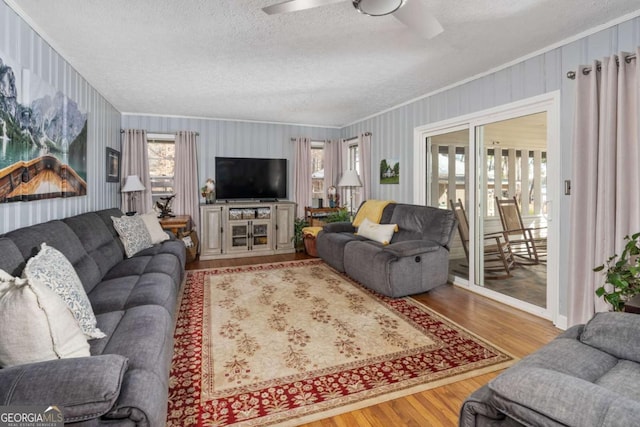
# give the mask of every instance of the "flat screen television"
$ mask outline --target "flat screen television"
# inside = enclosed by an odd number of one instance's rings
[[[287,159],[253,158],[221,157],[215,157],[215,179],[216,199],[221,200],[250,199],[264,200],[287,199]]]

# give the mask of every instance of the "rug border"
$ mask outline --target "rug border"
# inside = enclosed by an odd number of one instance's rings
[[[520,360],[517,356],[477,334],[433,309],[424,303],[410,296],[402,298],[426,311],[444,323],[458,329],[509,357],[509,360],[476,369],[426,383],[417,384],[401,389],[368,398],[329,409],[323,409],[322,404],[318,405],[312,412],[304,414],[308,407],[297,408],[304,413],[296,416],[296,409],[292,410],[292,416],[283,419],[277,419],[281,412],[271,415],[276,419],[270,420],[271,416],[261,417],[256,419],[242,421],[228,426],[280,426],[285,427],[296,426],[347,413],[374,405],[390,401],[461,381],[467,379],[506,369]],[[188,274],[214,270],[220,273],[231,273],[240,270],[252,270],[257,271],[268,266],[282,266],[295,265],[300,266],[318,264],[324,264],[334,272],[350,282],[366,291],[368,289],[346,275],[336,270],[320,258],[280,261],[238,266],[216,267],[188,270]],[[202,403],[201,395],[197,404],[199,408]],[[188,278],[185,274],[185,285]]]

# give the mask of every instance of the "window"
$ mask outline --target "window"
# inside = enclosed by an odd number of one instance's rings
[[[361,182],[363,181],[362,174],[360,167],[360,157],[358,140],[356,139],[348,143],[347,154],[347,169],[355,170],[357,172]],[[355,212],[362,202],[362,193],[360,188],[352,188],[348,190],[351,192],[348,199],[345,198],[343,205],[347,205],[351,212]],[[352,202],[354,206],[350,206]]]
[[[152,192],[152,198],[154,203],[161,197],[174,194],[175,150],[175,139],[174,135],[161,135],[156,134],[148,136],[147,140],[148,144],[148,153],[149,169]]]
[[[361,175],[360,167],[360,163],[359,146],[357,141],[349,144],[348,149],[348,169],[352,169],[357,171],[358,175]]]
[[[318,141],[312,141],[311,145],[312,173],[312,198],[325,198],[324,177],[324,142]]]

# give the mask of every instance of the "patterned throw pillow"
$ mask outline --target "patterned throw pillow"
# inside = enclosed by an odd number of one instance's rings
[[[131,257],[142,250],[153,246],[151,237],[142,218],[138,215],[134,215],[130,216],[123,216],[119,218],[115,217],[111,217],[115,228],[119,235],[121,240],[123,243],[127,257]]]
[[[2,330],[0,337],[0,367],[4,367],[61,358],[90,356],[90,347],[75,318],[62,299],[47,287],[28,282],[28,280],[14,277],[0,269],[0,323]]]
[[[22,275],[31,283],[43,287],[47,287],[59,295],[73,314],[84,334],[90,338],[102,338],[106,336],[96,326],[97,322],[88,298],[80,280],[73,266],[61,252],[54,248],[42,243],[40,252],[28,261]]]

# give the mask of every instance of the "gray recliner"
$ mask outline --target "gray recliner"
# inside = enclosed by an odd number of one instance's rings
[[[611,312],[597,314],[585,325],[577,325],[567,330],[541,349],[524,358],[468,397],[461,408],[459,423],[460,427],[501,426],[637,426],[640,419],[640,318],[638,314]]]
[[[385,207],[380,224],[398,224],[398,229],[388,246],[354,234],[357,230],[349,223],[339,223],[327,224],[317,238],[318,255],[336,270],[344,272],[352,278],[372,290],[391,297],[398,297],[425,292],[447,282],[449,261],[449,246],[456,223],[454,212],[449,210],[426,206],[392,203]]]

